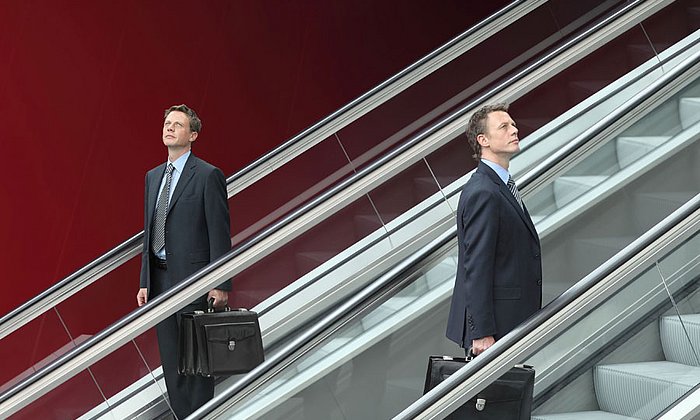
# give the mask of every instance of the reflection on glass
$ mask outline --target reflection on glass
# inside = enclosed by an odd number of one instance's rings
[[[422,159],[404,170],[372,191],[367,194],[371,200],[380,217],[383,224],[387,224],[440,190],[435,179]]]
[[[154,363],[152,359],[155,334],[151,330],[112,352],[104,358],[15,414],[14,418],[63,418],[67,419],[104,417],[109,418],[131,418],[140,412],[143,408],[159,404],[162,408],[167,406],[164,399],[165,385],[158,368],[152,372],[148,365]],[[158,358],[156,367],[161,365]],[[145,344],[144,348],[138,347]]]
[[[4,338],[0,347],[0,360],[5,361],[0,372],[0,393],[4,392],[46,365],[52,362],[84,341],[87,337],[83,336],[71,338],[66,331],[62,322],[55,310],[49,310],[23,327]]]
[[[317,346],[282,371],[255,393],[252,399],[239,406],[230,408],[226,415],[235,418],[245,418],[253,413],[272,419],[330,418],[341,413],[349,418],[389,418],[403,409],[419,396],[422,390],[425,365],[423,356],[420,363],[413,363],[412,357],[418,350],[429,354],[439,341],[421,340],[418,335],[428,325],[439,325],[445,322],[447,314],[444,310],[430,310],[433,306],[446,298],[452,289],[456,260],[453,249],[445,256],[436,255],[436,262],[410,277],[405,287],[385,300],[361,312]],[[444,338],[443,348],[451,347]]]
[[[331,136],[297,157],[238,193],[229,200],[231,218],[232,242],[235,247],[297,208],[327,190],[353,173],[353,170],[335,136]]]
[[[26,419],[76,419],[96,406],[102,403],[104,400],[92,377],[88,371],[83,371],[73,377],[69,380],[34,402],[8,418],[15,420]]]

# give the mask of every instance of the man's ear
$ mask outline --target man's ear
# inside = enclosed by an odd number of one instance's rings
[[[198,136],[198,132],[192,132],[189,141],[190,143],[194,142]]]
[[[480,147],[488,147],[488,140],[484,134],[478,134],[476,138],[477,142],[482,146]]]

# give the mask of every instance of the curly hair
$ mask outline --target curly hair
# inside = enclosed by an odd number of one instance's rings
[[[201,133],[202,125],[201,119],[197,116],[196,112],[185,104],[179,105],[174,105],[165,110],[164,115],[164,120],[172,111],[178,111],[186,114],[189,118],[190,130],[197,133]]]
[[[509,106],[507,103],[497,103],[499,104],[486,105],[476,111],[471,117],[467,125],[465,132],[468,142],[474,153],[473,155],[474,159],[478,161],[481,157],[481,146],[477,140],[477,136],[484,133],[486,130],[486,121],[489,113],[499,111],[508,112]]]

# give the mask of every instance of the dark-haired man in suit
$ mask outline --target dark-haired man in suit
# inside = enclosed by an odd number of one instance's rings
[[[541,307],[542,273],[539,238],[531,219],[508,172],[511,157],[520,150],[518,132],[505,104],[486,106],[476,111],[468,123],[466,134],[479,165],[462,190],[457,211],[458,239],[458,265],[447,328],[447,337],[467,350],[471,347],[474,354],[480,354]]]
[[[145,186],[145,223],[140,288],[137,295],[137,302],[140,306],[191,275],[230,250],[230,223],[225,177],[219,169],[193,155],[191,149],[201,130],[201,122],[194,110],[184,105],[172,106],[165,111],[162,140],[168,151],[168,161],[147,172]],[[158,324],[156,328],[162,365],[171,408],[178,419],[184,419],[214,396],[214,379],[196,376],[181,376],[177,371],[178,314],[174,314]],[[214,305],[219,307],[227,304],[231,281],[227,281],[196,301],[183,308],[179,313],[206,309],[207,298],[214,298]]]

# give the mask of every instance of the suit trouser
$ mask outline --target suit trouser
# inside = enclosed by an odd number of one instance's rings
[[[177,371],[178,363],[177,355],[179,324],[179,314],[185,312],[191,312],[197,309],[205,309],[204,303],[195,303],[187,306],[159,323],[156,327],[160,356],[170,403],[170,405],[178,419],[184,419],[212,398],[214,394],[214,377],[209,378],[198,376],[189,376],[179,375]],[[170,285],[167,274],[167,270],[151,266],[151,290],[150,294],[152,298],[165,291]]]

